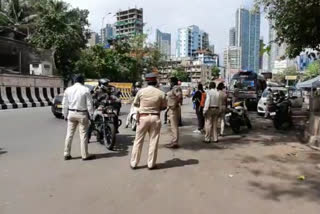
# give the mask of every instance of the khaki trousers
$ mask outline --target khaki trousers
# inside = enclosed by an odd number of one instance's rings
[[[71,151],[71,146],[74,135],[76,130],[79,124],[80,143],[81,153],[82,158],[87,158],[88,156],[88,133],[87,133],[89,125],[89,121],[87,113],[77,112],[69,112],[68,119],[68,124],[67,133],[66,137],[65,142],[64,156],[70,155]]]
[[[179,140],[179,124],[180,110],[180,106],[179,108],[173,109],[169,109],[169,113],[168,111],[169,116],[170,126],[170,130],[172,138],[171,143],[174,144],[178,144]]]
[[[158,146],[160,135],[161,125],[161,121],[159,116],[155,115],[150,115],[148,116],[143,116],[139,118],[139,123],[137,127],[136,135],[132,151],[130,163],[131,167],[136,167],[139,163],[141,155],[144,139],[148,132],[150,140],[149,144],[148,161],[148,166],[149,168],[153,168],[155,166],[157,158]]]
[[[210,108],[205,115],[205,127],[206,131],[205,136],[205,141],[209,141],[213,140],[214,142],[217,141],[218,141],[218,135],[217,130],[218,126],[219,110],[218,108]]]

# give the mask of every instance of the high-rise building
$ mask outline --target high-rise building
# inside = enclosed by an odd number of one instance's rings
[[[169,59],[171,55],[171,34],[169,33],[164,33],[157,29],[156,32],[156,42],[161,54],[162,55],[164,59]]]
[[[211,54],[214,54],[215,52],[215,45],[213,44],[209,46],[209,50]]]
[[[92,32],[90,34],[90,38],[88,40],[88,44],[86,44],[90,47],[97,45],[99,42],[99,37],[98,33]]]
[[[229,31],[229,46],[236,46],[236,31],[235,27],[232,27]]]
[[[117,17],[117,21],[115,25],[116,27],[116,38],[120,39],[124,38],[128,38],[132,37],[136,35],[143,34],[143,9],[132,8],[132,9],[125,10],[121,11],[118,11],[116,15]]]
[[[194,25],[187,27],[178,29],[178,38],[176,46],[176,56],[180,58],[188,57],[192,57],[195,53],[198,50],[202,50],[209,49],[209,37],[207,33],[199,29],[199,27],[195,25]]]
[[[100,39],[100,43],[104,45],[108,44],[108,41],[114,39],[115,37],[115,27],[113,25],[109,24],[107,24],[105,28],[101,29],[100,37],[101,37]]]
[[[225,77],[228,83],[231,79],[233,75],[239,71],[242,67],[241,62],[242,62],[241,55],[242,57],[242,52],[241,47],[234,46],[230,46],[224,50],[224,65],[226,69],[226,73]]]
[[[239,8],[236,13],[236,25],[235,29],[236,33],[236,38],[235,40],[236,46],[241,47],[241,70],[250,70],[255,72],[259,72],[259,64],[260,42],[260,12],[250,11],[243,8]]]

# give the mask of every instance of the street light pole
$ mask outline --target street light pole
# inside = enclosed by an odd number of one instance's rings
[[[103,29],[104,25],[104,21],[107,16],[112,14],[113,13],[109,12],[103,16],[102,21],[102,25],[101,29]]]

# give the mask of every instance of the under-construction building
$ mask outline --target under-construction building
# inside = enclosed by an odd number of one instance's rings
[[[129,38],[136,35],[141,34],[143,34],[143,8],[139,9],[133,8],[135,9],[131,9],[120,11],[118,11],[116,15],[117,17],[117,21],[115,25],[116,27],[116,38],[118,39]]]

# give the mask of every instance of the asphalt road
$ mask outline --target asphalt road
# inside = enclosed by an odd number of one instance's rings
[[[298,142],[294,131],[287,133],[275,133],[270,122],[253,116],[254,130],[249,133],[245,132],[240,136],[228,136],[221,139],[221,143],[217,145],[201,143],[202,136],[192,133],[196,124],[195,116],[190,106],[185,106],[183,110],[184,126],[181,130],[181,149],[174,151],[162,147],[169,141],[169,136],[165,125],[162,130],[161,143],[158,159],[159,169],[152,171],[146,169],[146,144],[142,155],[141,168],[134,170],[129,169],[129,160],[134,134],[130,129],[120,129],[120,134],[117,138],[117,151],[109,152],[101,145],[94,143],[89,145],[89,152],[98,155],[98,160],[84,162],[80,159],[79,136],[75,137],[72,149],[72,156],[76,158],[68,162],[63,160],[63,148],[67,122],[53,118],[49,108],[40,108],[0,111],[0,214],[38,214],[42,213],[53,214],[61,213],[65,214],[108,213],[112,214],[137,213],[168,213],[201,214],[205,213],[230,214],[268,214],[272,213],[291,214],[320,214],[320,171],[315,166],[320,162],[320,154],[312,151]],[[306,180],[300,181],[296,178],[303,174]],[[125,113],[129,107],[125,107],[121,118],[125,119]]]

